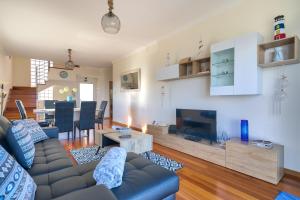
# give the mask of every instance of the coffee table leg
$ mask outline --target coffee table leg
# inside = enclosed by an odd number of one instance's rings
[[[147,159],[150,160],[150,152],[148,151],[146,152],[145,152]]]
[[[96,156],[101,148],[101,146],[99,146],[95,154]]]

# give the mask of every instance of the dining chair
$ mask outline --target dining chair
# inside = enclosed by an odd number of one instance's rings
[[[54,109],[55,107],[55,102],[56,104],[57,100],[44,100],[44,108],[47,109]],[[54,120],[55,115],[53,114],[49,114],[45,113],[45,121],[49,122],[50,124],[55,121]]]
[[[99,124],[98,125],[98,129],[100,129],[99,126],[100,123],[102,127],[103,130],[104,116],[105,112],[108,102],[109,101],[102,101],[100,105],[100,108],[95,120],[95,123]]]
[[[15,100],[16,105],[20,115],[21,120],[22,119],[27,119],[28,117],[27,118],[27,113],[24,106],[23,102],[20,100]]]
[[[20,100],[15,100],[16,105],[20,115],[20,119],[28,119],[28,116],[26,110],[22,101]],[[41,121],[37,123],[42,127],[48,127],[49,125],[50,124],[46,121]]]
[[[73,127],[74,109],[74,104],[73,102],[59,101],[55,103],[55,126],[58,127],[60,133],[65,132],[69,133],[68,134],[68,139],[69,141],[69,137],[70,131],[72,135],[72,139],[74,139],[73,134]]]
[[[85,101],[81,102],[81,103],[79,120],[74,122],[74,134],[76,139],[76,128],[78,128],[79,132],[79,137],[81,140],[81,131],[83,130],[87,130],[87,135],[89,139],[89,133],[90,129],[93,129],[94,135],[95,138],[95,119],[96,105],[96,101]]]

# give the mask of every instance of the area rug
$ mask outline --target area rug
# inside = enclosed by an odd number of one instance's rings
[[[96,152],[98,147],[97,146],[93,146],[91,147],[87,147],[74,150],[70,151],[72,155],[78,164],[83,164],[91,162],[97,160],[101,160],[101,159],[106,153],[110,148],[111,147],[105,147],[100,149],[99,154],[95,155]],[[146,153],[140,154],[145,158],[150,160],[154,163],[171,171],[176,171],[182,168],[183,164],[169,158],[161,155],[157,153],[151,151]]]
[[[274,199],[277,200],[300,200],[300,198],[286,192],[280,192],[276,198]]]

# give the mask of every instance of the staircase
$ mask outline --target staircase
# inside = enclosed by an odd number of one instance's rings
[[[36,107],[37,99],[37,92],[35,86],[34,88],[28,87],[14,87],[10,90],[9,95],[7,101],[6,107],[4,111],[4,116],[10,120],[15,120],[20,118],[19,112],[16,105],[15,100],[19,99],[23,102],[28,118],[36,118],[35,114],[33,113],[33,109],[37,108]]]

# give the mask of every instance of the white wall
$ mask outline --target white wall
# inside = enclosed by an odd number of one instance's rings
[[[11,57],[6,54],[2,46],[1,41],[0,42],[0,85],[3,84],[4,84],[4,91],[7,95],[4,101],[3,107],[5,108],[6,103],[9,91],[12,86],[12,62]],[[0,101],[1,103],[1,99]]]
[[[262,34],[266,41],[271,41],[273,33],[273,18],[280,14],[284,14],[286,18],[287,35],[300,35],[300,11],[300,1],[296,0],[254,0],[250,1],[242,1],[235,7],[192,25],[179,30],[125,57],[113,62],[114,100],[114,121],[126,123],[129,114],[133,119],[133,126],[141,127],[145,124],[157,120],[175,124],[175,108],[208,109],[217,110],[218,116],[218,132],[227,131],[230,136],[239,136],[240,130],[240,119],[248,119],[250,124],[250,137],[269,140],[285,145],[285,167],[291,169],[300,171],[299,143],[300,139],[300,108],[299,104],[300,100],[299,88],[300,84],[300,64],[273,68],[263,70],[263,95],[255,96],[228,96],[210,97],[209,92],[209,78],[205,77],[169,82],[159,82],[155,80],[155,74],[164,65],[167,52],[170,52],[172,63],[176,63],[179,59],[196,54],[199,39],[204,40],[205,47],[201,55],[205,56],[209,55],[209,45],[247,32],[258,32]],[[120,92],[120,76],[122,72],[139,67],[141,68],[141,92]],[[287,99],[283,102],[281,115],[273,111],[273,96],[278,79],[283,72],[288,76],[289,84],[287,91],[288,95]],[[167,89],[168,93],[164,98],[160,94],[160,88],[163,84]]]
[[[31,66],[29,57],[27,58],[19,56],[13,56],[12,59],[13,70],[12,71],[12,82],[13,86],[17,86],[30,87],[31,85],[31,70],[30,66]]]

